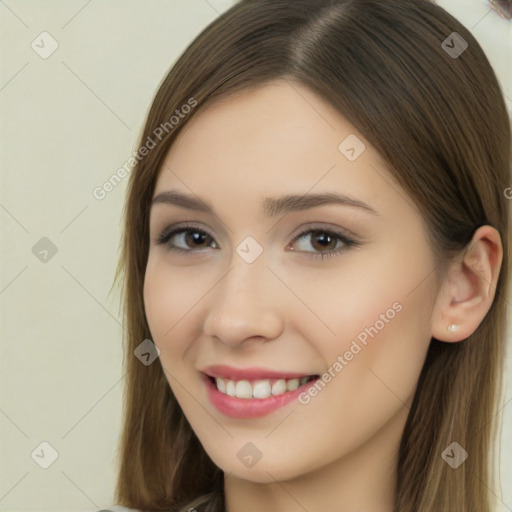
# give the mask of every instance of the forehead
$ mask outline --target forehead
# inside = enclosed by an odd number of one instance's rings
[[[214,151],[208,156],[216,156],[229,146],[229,154],[238,156],[245,155],[248,159],[263,151],[269,159],[276,159],[292,152],[307,154],[312,145],[320,139],[325,139],[324,149],[331,143],[331,150],[337,150],[336,139],[346,133],[354,132],[354,128],[340,116],[334,108],[303,86],[280,80],[256,88],[242,91],[216,101],[209,105],[190,120],[178,137],[170,151],[170,157],[174,152],[179,153],[179,147],[186,142],[190,145],[198,141],[202,142],[209,141],[208,148]],[[198,156],[205,156],[201,147],[196,147]],[[334,140],[329,136],[339,131]]]
[[[380,156],[363,136],[336,109],[305,87],[284,81],[278,81],[222,99],[201,110],[184,126],[165,159],[156,186],[155,195],[171,188],[202,197],[212,197],[212,203],[229,202],[243,207],[251,203],[256,196],[276,196],[330,191],[357,197],[378,209],[388,196],[396,196],[397,192],[388,184],[394,180],[388,175],[384,181],[382,175],[387,172]],[[357,158],[347,158],[347,145],[353,147]]]

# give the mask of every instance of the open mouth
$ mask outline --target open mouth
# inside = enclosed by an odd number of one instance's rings
[[[214,384],[219,392],[225,395],[242,399],[266,399],[272,396],[279,396],[291,391],[294,391],[307,384],[319,378],[319,375],[312,375],[299,378],[283,379],[285,378],[252,380],[234,380],[218,377],[214,377],[207,375],[208,379]]]

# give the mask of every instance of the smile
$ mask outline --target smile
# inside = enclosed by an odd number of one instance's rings
[[[216,366],[203,370],[203,378],[210,403],[222,414],[235,418],[246,419],[264,416],[296,400],[301,392],[318,379],[319,375],[312,375],[296,374],[258,369],[237,369],[225,366]]]
[[[215,378],[211,377],[212,381],[214,381],[218,390],[223,394],[241,399],[265,399],[271,396],[279,396],[289,391],[293,391],[297,389],[315,378],[315,376],[306,377],[289,379],[270,379],[250,381],[246,380],[241,380],[237,381],[226,379],[219,377]]]

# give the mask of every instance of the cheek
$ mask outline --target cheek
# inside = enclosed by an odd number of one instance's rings
[[[193,270],[192,266],[178,269],[174,268],[160,254],[149,258],[144,280],[144,302],[146,315],[153,339],[162,351],[166,352],[171,349],[175,352],[185,349],[185,344],[179,342],[186,339],[182,336],[176,336],[177,332],[185,326],[190,324],[190,317],[194,315],[194,310],[207,293],[210,286],[203,272]]]
[[[361,257],[352,265],[352,260],[335,272],[325,273],[325,277],[318,273],[307,285],[296,280],[294,289],[299,297],[307,298],[307,306],[317,314],[317,319],[303,311],[303,319],[300,323],[301,335],[313,343],[320,357],[335,376],[327,387],[337,388],[339,411],[349,405],[350,397],[358,396],[378,406],[383,395],[388,395],[389,399],[405,403],[409,400],[414,390],[430,341],[430,317],[432,305],[432,280],[426,278],[430,269],[427,248],[420,254],[411,255],[404,248],[396,247],[380,254],[365,264]],[[415,265],[406,265],[404,254],[414,258]],[[290,273],[288,282],[293,282]]]
[[[190,367],[183,363],[190,346],[190,340],[195,339],[199,336],[201,323],[197,319],[198,306],[211,286],[205,283],[205,279],[199,279],[200,272],[194,272],[191,267],[177,270],[159,255],[150,256],[146,270],[143,292],[145,312],[153,341],[160,350],[159,360],[167,380],[175,396],[183,410],[187,411],[190,406],[190,391],[197,393],[197,389],[191,387],[190,378]]]

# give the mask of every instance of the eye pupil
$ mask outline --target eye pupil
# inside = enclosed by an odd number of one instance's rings
[[[313,232],[313,238],[314,242],[318,242],[321,249],[334,249],[336,245],[336,239],[327,233],[321,231]]]
[[[186,242],[193,242],[192,245],[198,246],[204,243],[205,241],[209,236],[209,234],[190,231],[186,235]]]

